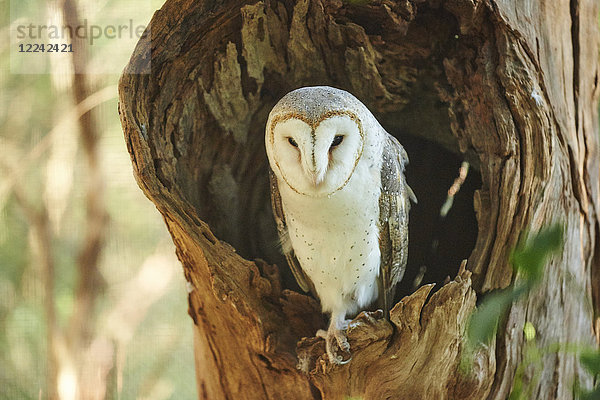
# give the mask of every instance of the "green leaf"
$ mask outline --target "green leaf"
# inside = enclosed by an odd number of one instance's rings
[[[596,386],[592,391],[588,392],[582,391],[579,395],[579,400],[596,400],[600,399],[600,386]]]
[[[524,393],[524,386],[522,377],[519,378],[521,379],[515,379],[515,381],[513,387],[509,396],[508,400],[519,400],[523,399]]]
[[[525,337],[527,342],[534,340],[536,336],[536,331],[535,327],[530,321],[526,322],[523,329]]]
[[[544,266],[548,257],[552,254],[557,252],[562,248],[563,238],[563,225],[557,224],[549,228],[543,229],[536,234],[520,244],[513,253],[511,259],[514,269],[519,272],[522,273],[530,286],[539,281],[542,275]]]
[[[468,340],[471,345],[476,345],[480,343],[489,344],[495,333],[498,321],[519,294],[511,288],[507,289],[501,290],[489,294],[475,312],[471,315],[467,331],[467,336]]]
[[[580,357],[580,362],[591,374],[596,375],[600,375],[600,350],[587,350],[581,352]]]

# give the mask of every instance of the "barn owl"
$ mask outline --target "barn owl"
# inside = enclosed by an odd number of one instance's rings
[[[266,125],[265,144],[270,166],[272,206],[284,254],[299,286],[305,291],[311,291],[320,301],[323,312],[332,314],[327,331],[319,330],[316,335],[325,338],[327,354],[331,363],[340,364],[348,362],[351,358],[346,332],[349,322],[345,317],[355,314],[377,300],[387,317],[393,298],[395,285],[402,279],[407,261],[409,200],[417,201],[404,176],[404,169],[408,161],[406,151],[395,138],[386,132],[368,109],[356,98],[348,92],[330,87],[318,86],[297,89],[284,96],[271,111]],[[338,355],[338,348],[347,356]]]

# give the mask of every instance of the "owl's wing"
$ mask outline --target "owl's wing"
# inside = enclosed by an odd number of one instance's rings
[[[412,190],[407,184],[404,174],[404,169],[409,160],[405,150],[393,136],[387,134],[382,156],[383,160],[381,171],[381,193],[379,201],[380,210],[379,225],[379,240],[381,256],[379,283],[379,305],[384,311],[385,316],[389,319],[389,312],[392,306],[395,286],[403,277],[406,266],[408,254],[408,216],[411,200],[416,203],[416,198]]]
[[[304,272],[301,267],[298,260],[295,255],[291,244],[282,204],[280,193],[278,187],[277,179],[271,169],[269,172],[271,192],[271,202],[274,216],[276,221],[279,238],[282,248],[288,264],[293,275],[301,289],[306,292],[311,291],[316,297],[316,292],[312,282]]]

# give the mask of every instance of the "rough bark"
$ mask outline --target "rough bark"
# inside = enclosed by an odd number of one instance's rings
[[[599,93],[597,2],[588,0],[542,2],[505,0],[376,0],[363,5],[321,0],[279,1],[217,1],[169,0],[151,21],[151,50],[140,43],[120,81],[120,115],[138,184],[164,217],[190,285],[189,312],[194,322],[197,379],[200,398],[302,398],[418,398],[505,399],[510,392],[516,368],[523,358],[523,324],[529,320],[536,328],[540,346],[552,343],[590,343],[594,341],[592,299],[598,299],[599,242],[598,237],[599,191],[598,116],[596,107]],[[311,336],[326,323],[314,299],[284,288],[278,267],[285,271],[275,245],[275,229],[269,209],[267,167],[262,134],[269,110],[281,96],[296,87],[325,83],[349,90],[364,102],[390,132],[428,140],[473,162],[482,179],[473,201],[479,229],[467,269],[432,295],[427,284],[397,303],[388,323],[377,312],[358,315],[359,325],[348,333],[354,357],[347,366],[331,366],[324,356],[323,342]],[[462,336],[468,314],[474,309],[476,296],[518,280],[509,264],[509,253],[525,230],[534,230],[558,220],[566,225],[564,252],[550,261],[541,287],[525,300],[513,305],[493,345],[479,350],[471,373],[461,374],[458,365],[463,347]],[[546,354],[540,380],[532,379],[536,399],[571,399],[573,379],[590,384],[573,354]],[[132,74],[150,65],[150,75]],[[431,185],[436,177],[420,176]],[[433,216],[439,209],[424,210]]]

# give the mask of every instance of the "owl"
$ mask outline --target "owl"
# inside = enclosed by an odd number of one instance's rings
[[[343,364],[352,359],[346,333],[349,321],[345,319],[377,301],[387,317],[392,304],[395,286],[403,277],[407,260],[408,236],[408,215],[411,201],[416,199],[403,174],[408,161],[406,151],[395,138],[386,132],[366,106],[348,92],[330,87],[318,86],[300,88],[285,95],[271,111],[266,125],[265,144],[270,167],[272,206],[284,255],[295,278],[302,289],[311,292],[319,299],[323,312],[332,314],[327,331],[319,330],[316,335],[325,338],[327,356],[332,363]]]

